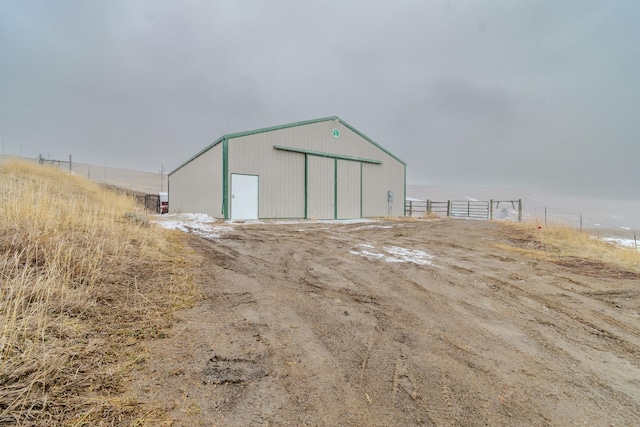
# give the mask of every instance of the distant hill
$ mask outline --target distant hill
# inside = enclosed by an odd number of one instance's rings
[[[71,172],[75,175],[83,176],[94,182],[107,184],[149,194],[155,194],[161,191],[167,191],[167,175],[162,176],[158,173],[147,172],[101,165],[73,162]],[[10,159],[17,159],[34,162],[38,161],[31,158],[23,158],[5,155],[0,155],[0,161],[6,161]],[[68,163],[47,163],[63,170],[68,171],[69,167]]]

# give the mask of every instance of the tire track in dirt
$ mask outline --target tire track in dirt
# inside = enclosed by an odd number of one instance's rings
[[[515,304],[523,304],[522,300],[535,301],[543,310],[533,314],[534,320],[546,328],[552,328],[558,336],[562,336],[562,340],[549,340],[548,335],[540,331],[529,331],[528,334],[554,354],[562,354],[574,360],[573,365],[583,364],[585,358],[576,353],[575,349],[563,342],[567,339],[581,346],[586,345],[592,348],[597,348],[601,351],[607,350],[612,351],[625,363],[637,366],[638,361],[634,356],[637,352],[637,346],[630,343],[639,335],[635,329],[597,310],[591,310],[587,312],[592,319],[576,314],[573,307],[563,302],[563,296],[568,298],[568,302],[576,304],[585,304],[583,295],[574,293],[570,296],[557,293],[558,289],[543,287],[547,293],[537,287],[535,292],[523,289],[520,280],[511,280],[496,278],[493,274],[469,272],[480,280],[492,284],[492,289],[499,290],[497,294],[511,310]],[[608,379],[604,379],[595,373],[600,371],[596,362],[591,375],[587,375],[586,380],[593,386],[606,390],[612,395],[616,395],[620,402],[626,402],[628,410],[633,407],[633,397],[637,398],[637,394],[620,393],[619,388],[612,388],[606,385]],[[580,332],[595,335],[606,340],[595,347],[593,339],[581,338]],[[572,330],[576,330],[576,325],[581,325],[579,333],[570,335],[565,331],[561,331],[563,324]],[[612,332],[610,328],[603,330],[603,323],[613,326],[617,333]],[[508,278],[512,276],[503,272],[502,276]],[[565,319],[558,318],[558,314],[564,315]],[[628,339],[620,337],[621,331]],[[543,318],[549,319],[548,321],[540,320]],[[597,319],[603,321],[598,324]],[[637,379],[626,382],[638,381]]]
[[[389,321],[385,319],[390,311],[396,319],[402,315],[402,310],[395,309],[386,304],[382,308],[375,297],[367,294],[365,289],[355,292],[352,288],[363,288],[362,284],[351,280],[350,275],[336,274],[335,269],[326,269],[314,263],[297,266],[306,273],[300,280],[304,286],[311,288],[310,292],[320,295],[328,301],[335,303],[350,300],[354,303],[366,306],[365,310],[374,312],[375,326],[371,329],[369,337],[376,338],[365,338],[361,347],[367,348],[365,357],[360,354],[354,361],[352,355],[342,349],[349,348],[348,343],[358,338],[347,334],[341,334],[332,328],[323,328],[322,323],[318,321],[313,328],[316,334],[333,355],[347,365],[352,364],[358,367],[358,385],[363,389],[362,394],[369,404],[373,406],[390,398],[395,401],[399,388],[393,386],[394,373],[399,373],[395,358],[397,357],[396,350],[400,344],[396,341],[379,337],[381,333],[389,333]],[[413,387],[406,365],[400,378],[402,382],[402,390],[408,390]],[[313,313],[316,303],[310,306],[301,301],[300,306],[305,313]],[[328,260],[323,259],[318,262],[323,266],[339,263],[339,259]],[[384,383],[388,384],[386,393],[378,394],[366,390],[385,389]],[[339,288],[329,287],[325,284],[343,282]],[[410,390],[408,394],[412,400],[416,399],[416,390]],[[407,319],[404,323],[413,324],[415,319]],[[375,415],[379,417],[389,417],[388,413]]]
[[[164,380],[185,389],[184,396],[165,392],[168,398],[183,397],[186,414],[173,410],[177,425],[513,425],[636,424],[640,419],[633,402],[640,385],[632,382],[640,370],[621,342],[590,333],[593,327],[605,330],[637,349],[640,340],[636,332],[639,320],[628,322],[607,303],[611,282],[583,278],[578,272],[496,248],[494,244],[505,240],[496,224],[475,221],[379,222],[361,224],[239,224],[225,239],[194,241],[193,245],[204,258],[202,280],[206,301],[184,317],[189,321],[177,339],[185,349],[160,348],[152,364],[158,373],[175,369],[163,365],[162,357],[183,368],[184,373]],[[349,252],[365,243],[378,252],[392,246],[434,254],[433,265],[420,265],[410,262],[388,262],[383,258],[368,258]],[[624,298],[634,298],[628,283],[614,288]]]

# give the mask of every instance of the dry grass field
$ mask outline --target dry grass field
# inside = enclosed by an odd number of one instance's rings
[[[190,277],[188,258],[180,239],[171,233],[149,225],[145,215],[132,199],[56,169],[29,163],[7,162],[0,165],[0,358],[0,425],[118,425],[141,415],[135,401],[124,393],[123,380],[129,371],[144,359],[140,342],[146,338],[163,336],[171,322],[173,310],[190,304],[196,295]]]

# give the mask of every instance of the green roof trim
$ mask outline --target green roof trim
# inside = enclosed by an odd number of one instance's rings
[[[328,121],[338,121],[346,127],[384,152],[405,166],[408,164],[393,154],[364,134],[337,116],[331,116],[322,118],[296,122],[287,124],[234,133],[224,135],[173,170],[167,175],[171,175],[212,148],[219,144],[223,140],[228,140],[245,136],[279,130],[294,127],[301,126]]]
[[[224,135],[224,137],[228,139],[241,137],[256,134],[263,133],[295,127],[307,125],[326,121],[341,120],[336,116],[327,117],[316,119],[297,122],[281,125],[269,127],[262,128],[241,132]]]
[[[383,147],[361,132],[352,126],[341,119],[337,117],[335,117],[345,126],[361,137],[363,138],[393,158],[405,166],[407,165],[407,163]]]
[[[219,138],[211,144],[206,147],[183,163],[175,169],[167,174],[169,176],[176,172],[180,169],[185,166],[211,149],[220,143],[224,140],[224,136]]]
[[[276,145],[274,145],[274,149],[282,151],[285,151],[309,155],[334,159],[337,159],[365,163],[378,164],[378,165],[383,163],[382,161],[351,156],[315,151],[306,149],[302,149],[291,147],[287,147]]]

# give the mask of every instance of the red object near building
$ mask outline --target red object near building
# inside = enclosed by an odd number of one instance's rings
[[[167,214],[169,210],[168,205],[168,193],[164,192],[160,192],[159,195],[159,212],[162,214]]]

